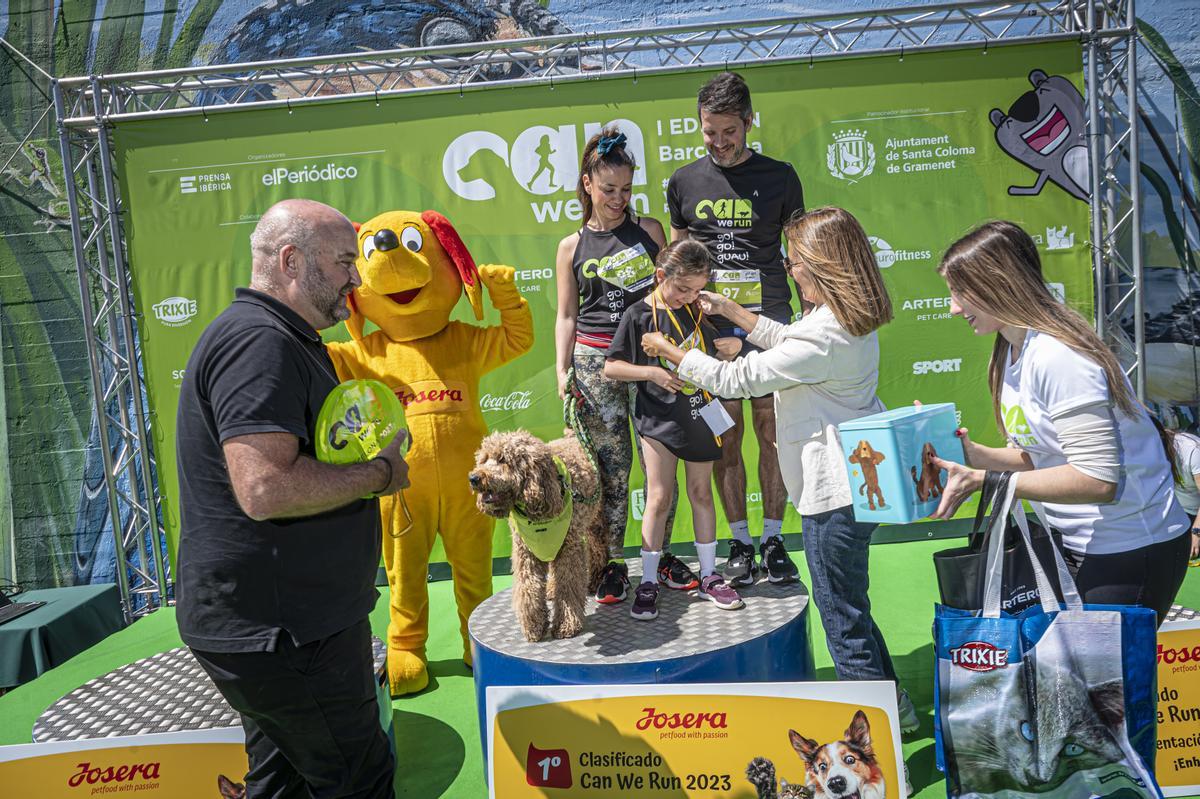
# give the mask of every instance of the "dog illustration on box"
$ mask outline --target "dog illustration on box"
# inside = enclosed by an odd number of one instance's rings
[[[879,507],[885,507],[886,503],[880,488],[877,467],[885,458],[884,454],[876,451],[867,440],[860,440],[853,453],[848,460],[861,468],[865,483],[859,488],[859,494],[865,494],[867,499],[870,510],[876,510],[876,499]]]
[[[911,468],[912,477],[916,490],[918,501],[923,503],[933,498],[941,496],[943,489],[941,478],[941,471],[934,462],[938,456],[933,444],[928,441],[922,445],[920,471],[919,477],[917,465]]]

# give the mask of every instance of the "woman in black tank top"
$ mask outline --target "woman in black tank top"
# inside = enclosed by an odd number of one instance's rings
[[[666,241],[661,224],[652,218],[632,216],[629,206],[636,163],[625,147],[625,136],[610,126],[588,140],[583,152],[577,195],[583,207],[584,226],[559,242],[556,264],[558,306],[555,331],[556,371],[560,398],[573,388],[583,396],[579,417],[592,440],[600,464],[603,499],[602,514],[609,538],[610,563],[605,569],[595,598],[603,604],[624,600],[628,581],[622,558],[628,506],[628,481],[633,445],[629,431],[632,400],[630,385],[603,378],[604,359],[623,312],[653,289],[655,257]],[[699,581],[679,559],[663,557],[663,581],[672,587],[693,588]],[[574,369],[574,385],[567,386],[568,372]]]

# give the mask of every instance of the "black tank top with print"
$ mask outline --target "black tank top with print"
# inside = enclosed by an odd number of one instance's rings
[[[594,231],[585,226],[581,229],[572,265],[580,296],[576,328],[578,342],[606,349],[625,310],[646,295],[654,285],[654,261],[660,248],[634,217],[627,215],[625,221],[616,228],[608,231]]]

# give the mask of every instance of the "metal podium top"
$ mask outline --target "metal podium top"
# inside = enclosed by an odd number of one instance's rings
[[[42,713],[33,727],[33,740],[37,743],[232,727],[241,725],[240,716],[229,706],[188,649],[180,647],[133,662],[92,680],[69,693]],[[386,645],[374,636],[372,640],[375,671],[379,675],[386,660]]]
[[[693,656],[744,643],[772,632],[798,617],[808,605],[809,595],[803,583],[773,584],[763,579],[753,585],[739,589],[746,607],[735,611],[722,610],[692,591],[679,591],[660,586],[657,619],[643,622],[629,616],[635,587],[640,579],[640,564],[637,559],[629,559],[631,585],[626,601],[612,605],[599,605],[590,596],[586,602],[584,631],[574,638],[528,642],[524,638],[512,608],[512,589],[502,591],[482,603],[469,618],[469,634],[480,645],[508,656],[544,662],[586,666],[666,660]]]
[[[1193,609],[1182,606],[1178,604],[1173,604],[1169,610],[1165,621],[1175,621],[1194,620],[1200,617],[1200,613]]]

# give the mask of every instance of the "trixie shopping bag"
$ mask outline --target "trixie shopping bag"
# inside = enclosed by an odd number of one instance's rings
[[[1044,568],[1031,557],[1041,602],[1015,616],[1000,611],[1000,598],[1003,575],[1003,535],[993,530],[989,542],[984,608],[976,612],[937,606],[933,630],[938,661],[935,712],[938,767],[944,769],[949,799],[1155,799],[1162,795],[1153,777],[1155,722],[1155,614],[1151,609],[1083,604],[1057,547],[1053,552],[1064,604],[1059,606]],[[1004,497],[1004,512],[996,515],[996,524],[1004,524],[1012,509],[1018,475],[1012,476]],[[1027,556],[1033,552],[1024,513],[1011,514],[1019,527]]]

